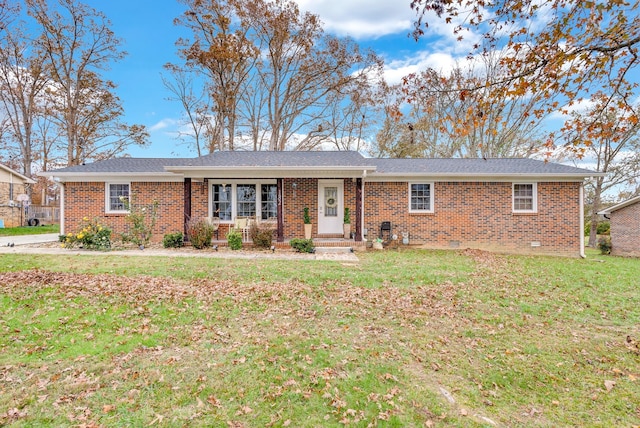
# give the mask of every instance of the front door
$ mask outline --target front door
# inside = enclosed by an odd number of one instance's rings
[[[318,234],[343,234],[343,214],[344,184],[342,180],[319,180],[318,185]]]

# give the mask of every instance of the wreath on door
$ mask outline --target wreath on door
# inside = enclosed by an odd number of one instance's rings
[[[333,197],[329,197],[326,199],[326,203],[327,207],[332,208],[336,207],[337,203],[336,199]]]

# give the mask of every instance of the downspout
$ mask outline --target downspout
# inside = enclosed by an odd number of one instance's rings
[[[365,184],[366,174],[367,176],[366,170],[363,170],[362,178],[361,195],[361,211],[360,228],[360,232],[361,240],[365,242],[364,233],[364,229],[365,207],[364,203],[365,199]]]
[[[584,181],[580,186],[579,193],[579,197],[580,213],[579,217],[580,227],[580,250],[579,254],[582,259],[586,258],[584,250],[584,245],[585,241],[584,236]]]
[[[62,182],[57,182],[60,187],[60,233],[61,235],[65,235],[65,190],[64,183]]]

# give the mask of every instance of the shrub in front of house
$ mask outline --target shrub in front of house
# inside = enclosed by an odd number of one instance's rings
[[[182,232],[173,233],[165,234],[163,238],[163,248],[179,248],[184,246],[184,236]]]
[[[311,253],[315,252],[315,248],[312,239],[295,238],[289,241],[290,246],[298,251],[298,252]]]
[[[260,225],[253,222],[250,228],[249,234],[256,248],[268,249],[271,247],[273,238],[273,229],[265,225]]]
[[[611,241],[610,237],[606,236],[608,237],[603,237],[599,239],[598,244],[598,248],[603,255],[606,254],[610,254],[612,247]]]
[[[85,216],[83,219],[83,225],[80,231],[76,233],[68,233],[65,237],[64,241],[62,245],[66,248],[71,248],[80,247],[84,249],[95,250],[107,250],[111,248],[111,229],[101,224],[96,220],[91,220]]]
[[[210,224],[203,220],[193,220],[188,223],[187,228],[187,234],[191,243],[194,248],[198,249],[202,249],[211,246],[211,241],[214,232],[214,228]]]
[[[242,234],[239,230],[233,229],[231,229],[226,236],[229,248],[232,250],[238,250],[242,249]]]

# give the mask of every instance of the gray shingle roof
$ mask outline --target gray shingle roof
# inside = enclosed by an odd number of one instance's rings
[[[227,167],[239,169],[245,167],[249,170],[263,168],[313,168],[360,169],[367,167],[375,176],[392,175],[443,175],[472,177],[478,175],[486,176],[527,175],[566,175],[579,177],[595,175],[592,171],[565,165],[531,159],[502,158],[496,159],[386,159],[366,158],[352,151],[280,152],[217,152],[197,158],[117,158],[50,171],[45,175],[76,176],[82,174],[118,175],[129,174],[170,174],[165,167],[179,173],[183,166],[185,170],[193,168],[218,170]]]
[[[376,174],[427,174],[442,175],[446,174],[455,175],[516,175],[520,174],[561,175],[567,174],[572,175],[591,175],[592,171],[565,165],[532,159],[508,158],[497,158],[487,159],[467,158],[439,159],[432,158],[428,159],[370,159],[377,166]]]
[[[363,157],[358,152],[350,151],[272,151],[250,152],[229,151],[227,152],[215,152],[211,154],[191,160],[193,166],[203,166],[220,167],[229,166],[240,167],[244,166],[249,167],[329,167],[333,166],[338,167],[354,167],[370,165],[370,160]]]
[[[81,173],[94,174],[125,173],[165,173],[164,166],[183,166],[192,159],[188,158],[127,158],[114,158],[83,165],[78,165],[64,168],[53,171],[54,175],[58,173],[65,173],[77,174]]]

